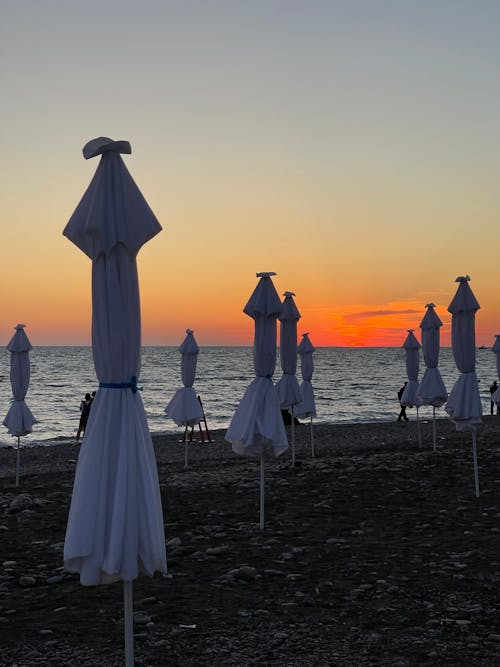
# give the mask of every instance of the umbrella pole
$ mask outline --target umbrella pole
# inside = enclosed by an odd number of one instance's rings
[[[15,485],[19,487],[19,467],[20,461],[19,457],[20,453],[20,436],[17,436],[17,443],[16,464],[16,481]]]
[[[264,530],[264,514],[265,510],[264,491],[264,456],[265,455],[261,454],[260,463],[260,530]]]
[[[473,456],[474,466],[475,490],[475,494],[478,499],[480,494],[479,489],[479,483],[478,470],[477,457],[476,438],[476,434],[473,430],[472,435]]]
[[[132,581],[123,581],[124,591],[124,619],[125,641],[125,667],[134,667],[134,646],[133,623],[133,600]]]
[[[311,450],[312,456],[314,459],[315,455],[314,443],[313,424],[313,419],[311,414],[310,419],[310,432],[311,446]]]
[[[436,425],[435,410],[435,406],[433,406],[433,451],[436,452]]]
[[[184,441],[185,446],[184,457],[184,467],[187,468],[188,466],[188,443],[186,437]]]
[[[417,428],[418,438],[419,448],[421,448],[421,428],[419,418],[419,409],[418,405],[416,409],[417,411]]]
[[[292,466],[296,465],[295,464],[295,428],[294,420],[295,422],[294,411],[294,405],[292,405],[291,408],[291,429],[292,451]]]

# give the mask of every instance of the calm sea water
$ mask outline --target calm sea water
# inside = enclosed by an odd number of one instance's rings
[[[406,378],[404,350],[399,348],[318,348],[314,354],[315,369],[313,379],[318,417],[316,421],[324,423],[350,423],[394,420],[398,413],[397,391]],[[85,393],[97,389],[91,347],[35,347],[31,353],[31,379],[26,401],[39,423],[35,424],[33,433],[22,438],[22,444],[48,443],[53,439],[73,441],[79,421],[79,404]],[[226,428],[246,388],[253,376],[252,347],[203,347],[200,351],[194,388],[202,399],[209,428]],[[142,354],[142,370],[139,383],[143,388],[142,397],[148,417],[150,429],[153,433],[178,432],[182,431],[163,413],[165,406],[182,383],[180,377],[180,355],[177,347],[144,347]],[[484,411],[489,414],[489,386],[496,377],[496,358],[491,349],[478,349],[477,354],[477,372]],[[7,413],[11,399],[10,372],[10,354],[6,351],[0,357],[0,423]],[[458,374],[450,348],[441,348],[439,368],[449,392]],[[12,444],[13,439],[0,424],[0,446]],[[432,416],[432,408],[422,407],[419,412],[423,418]],[[278,353],[274,382],[281,377]],[[421,359],[420,378],[425,368]],[[442,407],[436,414],[445,417]],[[297,377],[301,381],[299,359]],[[416,412],[410,409],[410,416]]]

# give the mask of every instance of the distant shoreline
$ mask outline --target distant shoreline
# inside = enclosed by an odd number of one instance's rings
[[[349,424],[313,424],[315,453],[319,457],[326,454],[353,454],[372,451],[382,452],[405,451],[418,447],[418,426],[415,418],[408,422],[368,422]],[[20,454],[21,476],[61,471],[73,471],[82,445],[62,441],[52,446],[36,446],[22,447]],[[231,459],[235,462],[251,459],[233,454],[230,444],[224,438],[227,428],[211,430],[212,443],[200,443],[195,431],[195,442],[189,444],[189,460],[211,465],[222,459]],[[178,441],[183,433],[151,434],[158,465],[182,466],[184,459],[184,445]],[[459,432],[450,418],[436,418],[438,448],[462,445],[469,447],[470,433],[466,431]],[[497,442],[500,429],[500,416],[485,415],[478,436],[479,458],[482,438],[487,438],[493,445]],[[310,429],[308,423],[295,428],[295,441],[296,457],[310,457]],[[12,476],[15,464],[15,446],[0,448],[0,478]],[[422,449],[432,452],[432,420],[426,419],[420,422]],[[279,463],[290,458],[290,447],[288,451],[275,460],[272,451],[266,452],[266,457]],[[286,428],[290,445],[290,427]]]

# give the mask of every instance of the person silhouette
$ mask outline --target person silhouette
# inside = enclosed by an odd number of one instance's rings
[[[404,392],[404,390],[407,384],[407,382],[404,383],[404,384],[399,390],[397,394],[399,402],[400,402],[400,412],[397,419],[398,422],[404,420],[404,421],[408,421],[409,420],[406,414],[406,406],[401,404],[401,399]]]
[[[80,407],[80,419],[78,428],[76,436],[76,443],[78,444],[80,437],[80,435],[84,435],[92,403],[92,399],[90,394],[86,392],[85,397],[81,402]]]
[[[490,393],[490,414],[493,415],[494,413],[495,402],[493,400],[493,394],[497,391],[498,387],[497,381],[495,380],[492,384],[489,389]],[[497,411],[496,409],[497,414],[500,414],[500,405],[497,405]]]

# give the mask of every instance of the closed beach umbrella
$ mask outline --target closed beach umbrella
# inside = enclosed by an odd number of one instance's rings
[[[7,349],[11,355],[10,377],[13,396],[12,402],[3,423],[7,428],[9,433],[17,438],[16,467],[16,486],[19,486],[19,459],[20,437],[32,433],[32,427],[37,421],[31,412],[25,401],[30,379],[30,367],[29,354],[32,346],[24,330],[25,324],[19,324],[15,327],[16,332],[7,345]]]
[[[422,333],[422,348],[426,369],[418,389],[418,395],[423,405],[432,405],[433,409],[433,448],[436,452],[436,436],[435,413],[436,407],[440,407],[446,402],[448,395],[438,367],[440,346],[440,329],[442,322],[434,310],[435,305],[432,303],[426,305],[427,311],[422,320],[420,326]]]
[[[311,452],[313,458],[314,456],[313,417],[316,417],[316,413],[314,393],[311,381],[314,369],[313,354],[315,349],[310,340],[308,332],[302,335],[302,340],[297,349],[301,359],[301,373],[303,381],[300,386],[301,394],[301,402],[295,407],[295,413],[298,418],[310,417]]]
[[[125,651],[127,666],[133,664],[132,581],[140,575],[167,572],[162,509],[155,454],[144,408],[137,385],[140,369],[141,332],[139,291],[136,256],[141,247],[162,229],[128,171],[119,153],[131,153],[130,143],[98,137],[83,148],[85,159],[102,155],[94,177],[63,232],[81,250],[92,260],[92,350],[99,387],[94,400],[77,465],[64,546],[64,564],[67,571],[79,573],[81,585],[96,585],[122,579],[124,583]]]
[[[404,342],[406,369],[408,380],[401,398],[401,404],[410,407],[416,406],[417,410],[417,426],[419,446],[421,445],[421,438],[419,416],[419,407],[422,401],[418,395],[419,381],[418,383],[419,363],[419,356],[420,344],[413,333],[414,329],[409,329],[407,337]]]
[[[202,409],[193,387],[195,381],[197,361],[199,349],[192,330],[187,329],[185,338],[179,349],[181,356],[181,378],[184,386],[176,391],[173,397],[166,407],[164,412],[179,426],[185,426],[184,440],[185,450],[185,467],[188,462],[187,437],[187,429],[188,427],[199,423],[202,418]]]
[[[459,284],[457,291],[447,310],[452,314],[452,349],[455,362],[460,374],[450,393],[445,409],[455,423],[457,430],[471,430],[472,440],[476,497],[479,497],[479,483],[477,461],[476,434],[478,429],[482,422],[482,408],[477,377],[475,367],[476,352],[475,339],[475,313],[480,307],[469,285],[470,276],[460,276],[455,279]]]
[[[500,380],[500,334],[495,335],[495,342],[492,348],[493,351],[496,355],[496,362],[497,374]],[[497,405],[500,405],[500,385],[497,390],[491,395],[491,401]]]
[[[232,443],[232,449],[237,454],[260,457],[260,528],[264,529],[264,452],[266,448],[271,448],[277,457],[289,448],[280,407],[280,401],[272,379],[276,363],[276,346],[277,328],[276,321],[281,313],[282,305],[271,278],[275,272],[256,273],[260,279],[243,312],[254,320],[254,338],[253,355],[255,378],[248,387],[239,405],[234,414],[225,436],[225,440]]]
[[[297,308],[293,298],[296,294],[286,291],[282,306],[282,311],[279,317],[280,323],[280,358],[283,374],[277,385],[277,389],[280,400],[281,409],[288,409],[291,414],[291,437],[292,465],[295,465],[295,448],[294,427],[295,415],[294,408],[301,400],[300,389],[296,375],[297,359],[297,323],[301,316]]]

